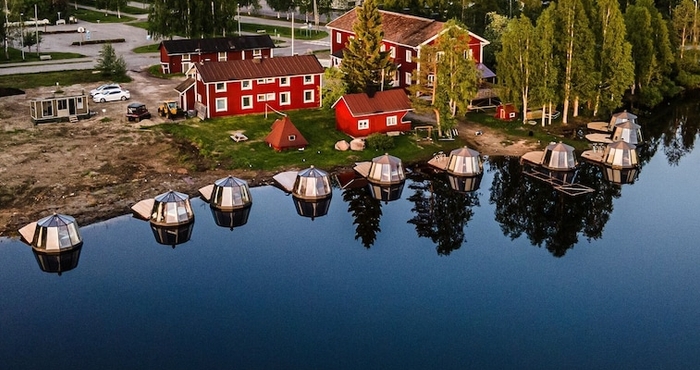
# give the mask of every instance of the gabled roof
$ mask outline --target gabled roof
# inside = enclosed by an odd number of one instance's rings
[[[267,143],[277,150],[280,150],[288,148],[298,148],[307,146],[309,144],[300,132],[291,121],[288,116],[276,120],[271,127],[271,131],[265,139]],[[290,136],[294,136],[294,140],[289,140]]]
[[[319,62],[315,55],[296,55],[271,58],[240,60],[195,64],[198,72],[205,83],[224,81],[241,80],[285,76],[320,74],[324,73],[324,68]]]
[[[386,113],[400,111],[407,111],[412,109],[411,102],[403,89],[393,89],[376,92],[371,98],[367,93],[346,94],[334,103],[333,107],[343,100],[351,113],[354,117],[361,116],[370,115],[378,113]]]
[[[193,86],[196,81],[194,78],[187,78],[187,79],[176,86],[174,89],[180,93],[184,93],[187,90]]]
[[[169,55],[179,54],[210,53],[245,50],[260,49],[270,49],[275,47],[274,43],[269,35],[247,35],[235,37],[225,37],[202,39],[189,39],[163,40],[159,47],[164,47]]]
[[[436,37],[443,29],[445,23],[425,18],[381,10],[379,10],[382,20],[382,27],[384,34],[384,40],[394,43],[413,47],[417,47],[430,41]],[[357,18],[356,7],[327,24],[326,27],[330,29],[336,29],[348,32],[353,33],[353,25]],[[490,43],[481,37],[469,32],[470,36],[478,40],[484,44]]]

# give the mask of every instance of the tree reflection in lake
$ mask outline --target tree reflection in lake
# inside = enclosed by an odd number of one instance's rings
[[[380,231],[380,220],[382,215],[381,202],[373,197],[365,187],[349,187],[343,190],[343,199],[348,205],[348,212],[350,212],[354,220],[353,223],[356,227],[355,240],[360,239],[362,243],[366,248],[370,248],[375,242],[377,235]]]
[[[515,239],[525,234],[532,245],[540,247],[544,245],[555,257],[561,257],[578,242],[579,232],[590,240],[600,238],[612,211],[612,198],[620,196],[620,187],[605,180],[601,168],[593,165],[582,165],[577,175],[577,182],[597,190],[587,195],[569,196],[554,190],[551,185],[528,177],[523,174],[517,158],[490,158],[488,172],[495,172],[489,201],[496,206],[495,217],[505,236]]]
[[[474,213],[472,207],[479,207],[478,192],[461,193],[452,189],[445,173],[433,175],[426,174],[415,170],[409,177],[413,182],[408,187],[415,192],[407,199],[415,205],[411,210],[416,215],[407,222],[414,225],[418,236],[431,239],[435,243],[438,255],[448,255],[453,251],[460,248],[465,239],[464,229]]]

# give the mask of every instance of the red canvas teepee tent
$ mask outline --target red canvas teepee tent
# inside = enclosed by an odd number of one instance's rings
[[[285,116],[284,118],[278,119],[272,124],[271,131],[265,139],[269,146],[278,151],[296,148],[304,148],[309,144],[306,140],[295,126],[294,126],[289,117]]]

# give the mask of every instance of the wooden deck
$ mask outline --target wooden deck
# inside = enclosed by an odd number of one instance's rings
[[[610,124],[607,122],[603,122],[597,121],[599,122],[591,122],[587,124],[587,128],[594,131],[605,132],[611,132],[611,131],[608,126]]]
[[[367,162],[362,162],[356,163],[356,165],[353,169],[362,176],[366,178],[369,174],[369,173],[371,166],[371,162],[365,161]]]
[[[449,162],[449,157],[443,153],[440,153],[435,156],[430,160],[428,162],[431,166],[436,167],[435,168],[443,171],[447,169],[447,166]]]
[[[291,193],[293,189],[296,178],[299,171],[287,171],[274,175],[273,178],[286,192]]]
[[[210,184],[199,189],[199,192],[203,199],[205,199],[208,203],[210,200],[211,196],[214,185],[212,184]]]
[[[594,143],[602,143],[607,144],[612,143],[612,141],[610,137],[610,134],[598,133],[592,133],[594,134],[589,134],[585,136],[587,140],[588,140]]]
[[[596,190],[581,184],[571,183],[565,182],[557,178],[553,177],[549,174],[540,170],[530,167],[525,167],[523,170],[523,174],[544,182],[550,184],[555,190],[570,196],[575,196],[592,193]]]

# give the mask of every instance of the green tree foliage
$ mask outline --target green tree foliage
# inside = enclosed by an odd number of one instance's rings
[[[346,93],[346,88],[343,79],[343,72],[338,68],[326,68],[323,78],[323,85],[321,88],[321,95],[323,98],[322,105],[329,110],[335,102]]]
[[[374,0],[366,0],[361,7],[356,9],[357,19],[353,26],[354,37],[348,43],[344,53],[341,68],[344,74],[348,93],[356,93],[379,88],[382,82],[386,85],[391,82],[395,68],[390,59],[389,51],[381,51],[383,35],[381,16]]]
[[[199,38],[219,36],[224,36],[232,33],[237,27],[234,16],[237,12],[237,4],[229,1],[221,0],[208,1],[200,0],[154,0],[148,15],[148,32],[154,39],[165,38],[171,38],[177,35],[184,36],[188,38]]]
[[[601,46],[596,49],[597,53],[596,74],[600,78],[597,84],[597,93],[593,112],[596,116],[599,109],[607,113],[611,112],[622,105],[622,98],[625,92],[634,83],[634,66],[631,53],[631,45],[625,40],[626,32],[624,20],[617,0],[599,0],[597,4],[597,10],[593,25],[597,35],[597,44]]]
[[[442,135],[443,130],[454,127],[457,112],[466,113],[469,103],[477,94],[480,81],[480,74],[472,57],[469,47],[470,36],[466,28],[455,21],[448,21],[432,46],[428,45],[421,47],[419,61],[420,69],[413,72],[417,84],[410,87],[414,109],[420,112],[431,110],[436,114],[439,135]]]
[[[384,151],[395,148],[394,138],[385,134],[379,133],[373,133],[368,136],[366,140],[367,148],[372,149],[379,151]]]
[[[95,0],[95,7],[99,9],[106,9],[108,10],[119,11],[127,6],[128,2],[128,0]]]
[[[563,124],[567,124],[569,106],[573,104],[575,117],[578,112],[578,99],[590,99],[594,97],[596,79],[591,62],[594,58],[594,37],[589,25],[587,13],[581,0],[560,0],[557,5],[556,18],[557,30],[558,28],[557,54],[563,59],[560,63],[563,70],[561,75],[562,83],[563,105],[562,120]]]
[[[507,101],[513,101],[525,113],[528,108],[528,102],[534,69],[534,60],[535,56],[531,54],[534,49],[535,37],[535,29],[530,20],[524,16],[510,20],[501,40],[502,46],[502,51],[496,55],[498,69],[500,78],[499,81],[502,85],[501,92],[501,98]],[[526,115],[523,113],[523,123],[526,119]]]
[[[507,26],[509,18],[506,17],[495,12],[491,12],[487,14],[489,20],[484,33],[483,37],[491,42],[484,50],[482,63],[488,66],[496,66],[496,54],[502,50],[501,38]]]
[[[535,29],[534,50],[531,54],[533,57],[533,76],[531,86],[531,97],[532,103],[541,105],[543,112],[547,112],[550,114],[543,114],[541,121],[542,126],[545,126],[547,120],[550,125],[552,122],[552,114],[556,105],[559,101],[559,87],[558,83],[559,69],[554,47],[556,40],[554,17],[556,9],[556,4],[551,4],[548,8],[544,10],[538,19]]]
[[[126,64],[122,56],[117,57],[116,53],[111,44],[105,44],[99,53],[99,57],[95,69],[96,69],[106,76],[115,77],[122,77],[126,75]]]
[[[700,22],[698,8],[697,4],[690,0],[683,0],[673,11],[672,15],[673,39],[676,51],[676,61],[678,70],[678,74],[676,80],[680,85],[688,89],[695,89],[700,88]]]

